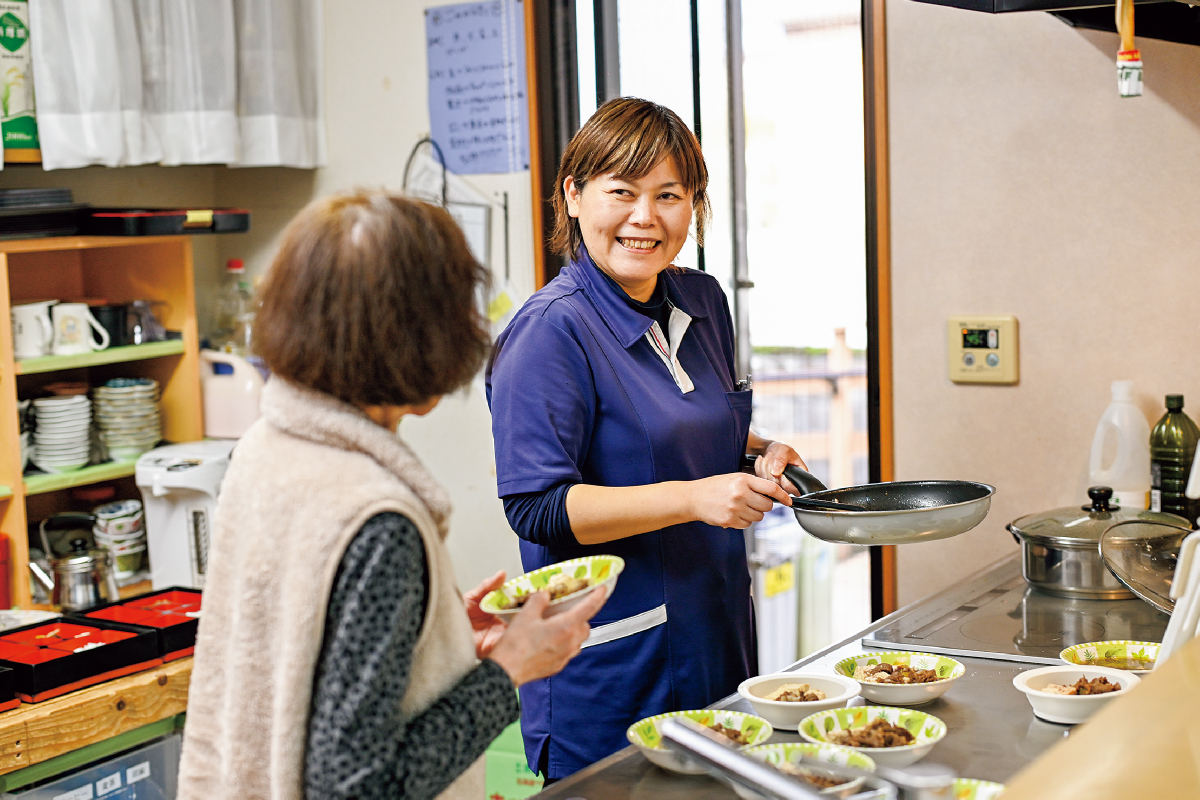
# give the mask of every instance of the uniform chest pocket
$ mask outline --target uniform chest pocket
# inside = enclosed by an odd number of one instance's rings
[[[753,408],[753,390],[743,390],[745,391],[726,392],[726,399],[735,420],[735,434],[738,438],[739,446],[744,449],[746,438],[749,432]]]

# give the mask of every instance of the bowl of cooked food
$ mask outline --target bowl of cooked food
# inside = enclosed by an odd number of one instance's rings
[[[786,742],[752,746],[745,749],[744,754],[762,761],[795,778],[810,788],[818,790],[820,794],[832,797],[846,797],[859,791],[864,779],[838,777],[822,769],[814,760],[824,763],[850,767],[869,772],[875,772],[875,763],[870,757],[852,749],[831,745],[807,742]],[[759,800],[763,796],[735,782],[731,782],[736,793],[746,800]]]
[[[1013,678],[1013,685],[1025,694],[1036,716],[1046,721],[1064,724],[1076,724],[1084,721],[1104,705],[1125,694],[1140,682],[1140,678],[1126,670],[1094,666],[1082,667],[1073,665],[1045,667],[1024,671]]]
[[[1099,666],[1130,671],[1136,675],[1142,675],[1152,670],[1157,659],[1161,643],[1123,640],[1082,643],[1069,647],[1060,652],[1059,656],[1066,664],[1080,666]]]
[[[751,706],[758,715],[766,719],[776,728],[796,729],[802,719],[815,712],[845,706],[848,701],[859,693],[858,682],[840,675],[803,672],[790,672],[764,675],[747,679],[738,686],[738,692]]]
[[[653,763],[665,769],[683,774],[705,774],[704,769],[690,760],[665,747],[662,742],[660,728],[663,721],[673,718],[685,717],[722,734],[742,748],[765,743],[773,733],[773,728],[765,719],[743,712],[706,709],[671,712],[648,717],[633,724],[627,730],[627,739]]]
[[[798,729],[801,736],[810,742],[832,744],[849,747],[869,756],[880,766],[897,768],[907,766],[921,759],[946,735],[947,727],[943,721],[922,711],[904,708],[872,706],[855,706],[818,712],[803,720]]]
[[[952,797],[956,800],[996,800],[1005,790],[1005,784],[975,779],[963,778],[956,778],[952,786]]]
[[[904,651],[881,651],[843,659],[834,665],[835,673],[857,680],[860,685],[860,693],[865,699],[879,704],[907,706],[917,705],[932,701],[946,692],[952,683],[965,673],[965,666],[954,659],[937,655]]]
[[[526,601],[538,591],[550,592],[551,599],[548,609],[550,615],[560,613],[576,604],[585,596],[600,586],[613,586],[624,567],[624,560],[618,556],[606,555],[594,555],[567,560],[529,572],[507,581],[497,589],[485,595],[480,604],[481,610],[500,617],[508,623],[520,610]]]

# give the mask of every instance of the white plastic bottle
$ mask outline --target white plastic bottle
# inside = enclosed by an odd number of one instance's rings
[[[1113,499],[1126,509],[1148,509],[1150,482],[1149,422],[1133,401],[1133,383],[1129,381],[1114,381],[1112,385],[1112,401],[1102,416],[1093,439],[1089,469],[1091,485],[1110,486],[1114,492]],[[1112,458],[1108,464],[1104,463],[1107,458]]]

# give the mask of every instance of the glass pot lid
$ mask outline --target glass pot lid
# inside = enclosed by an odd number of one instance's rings
[[[1111,503],[1113,489],[1103,486],[1094,486],[1087,489],[1091,505],[1065,507],[1022,517],[1008,524],[1007,528],[1020,539],[1048,546],[1072,548],[1097,548],[1104,532],[1117,523],[1137,520],[1162,524],[1187,531],[1191,527],[1184,518],[1171,514],[1135,509],[1125,509]]]

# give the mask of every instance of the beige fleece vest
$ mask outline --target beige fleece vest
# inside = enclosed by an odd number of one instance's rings
[[[406,719],[424,710],[476,665],[473,638],[443,541],[449,508],[445,493],[397,436],[370,421],[358,410],[331,397],[272,378],[262,392],[262,417],[238,443],[222,486],[214,524],[189,698],[178,799],[266,798],[289,800],[303,798],[303,771],[310,701],[328,600],[340,560],[350,540],[368,518],[383,511],[397,511],[414,521],[424,540],[429,574],[428,610],[414,655],[410,684],[401,704]],[[448,788],[442,797],[480,799],[484,791],[482,758]]]

